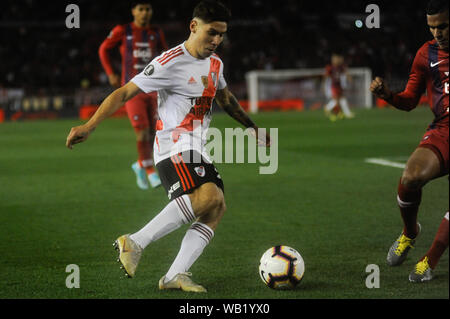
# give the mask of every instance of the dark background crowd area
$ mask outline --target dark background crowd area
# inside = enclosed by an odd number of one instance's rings
[[[425,8],[427,1],[361,1],[283,0],[275,1],[253,0],[223,0],[233,13],[226,38],[218,52],[225,64],[225,76],[229,83],[243,82],[247,71],[257,69],[320,68],[329,62],[331,52],[336,51],[343,53],[350,67],[370,67],[374,74],[390,78],[407,77],[412,61],[417,50],[425,41],[432,39],[426,24]],[[0,6],[0,88],[23,88],[28,92],[44,88],[49,91],[55,91],[108,85],[98,57],[98,47],[114,26],[132,21],[129,1],[60,1],[26,0],[8,1],[2,0]],[[152,23],[161,27],[165,33],[169,47],[176,46],[189,36],[188,26],[196,1],[154,0],[152,4],[154,12]],[[357,28],[354,21],[359,18],[364,22],[367,15],[364,8],[371,3],[379,4],[381,23],[380,29]],[[73,2],[80,7],[81,29],[68,29],[65,24],[66,6]],[[116,64],[118,72],[121,64]],[[120,57],[116,50],[115,57]]]

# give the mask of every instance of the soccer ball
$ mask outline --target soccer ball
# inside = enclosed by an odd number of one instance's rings
[[[297,286],[303,278],[305,267],[304,261],[299,252],[292,248],[287,246],[280,245],[271,248],[266,251],[261,258],[259,268],[260,277],[267,286],[274,289],[291,289]]]

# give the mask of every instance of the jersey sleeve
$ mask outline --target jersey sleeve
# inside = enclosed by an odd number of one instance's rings
[[[393,94],[392,98],[388,102],[395,107],[402,110],[409,111],[416,107],[422,95],[426,89],[426,72],[427,60],[425,56],[423,51],[425,46],[423,46],[417,53],[413,62],[405,90],[397,94]]]
[[[103,67],[107,75],[110,75],[114,73],[114,71],[111,63],[110,58],[108,51],[113,48],[117,46],[121,41],[123,37],[125,31],[122,25],[118,25],[113,29],[105,40],[101,44],[98,51],[100,60]]]
[[[130,80],[140,88],[140,89],[146,93],[165,89],[169,89],[171,86],[170,65],[162,65],[154,60],[144,68],[145,69]]]
[[[220,68],[219,75],[218,85],[218,89],[220,90],[224,89],[227,85],[227,83],[224,76],[223,72],[224,66],[222,61]]]

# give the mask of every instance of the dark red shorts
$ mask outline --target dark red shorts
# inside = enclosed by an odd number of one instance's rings
[[[338,98],[342,97],[343,93],[343,89],[340,87],[336,86],[332,86],[331,89],[331,94],[333,98]]]
[[[441,169],[442,175],[447,175],[449,172],[449,129],[448,125],[436,125],[436,127],[428,129],[424,135],[418,147],[424,147],[429,149],[433,151],[439,159],[441,165]]]
[[[145,129],[149,128],[155,131],[155,127],[157,119],[157,92],[152,92],[150,93],[141,93],[137,95],[130,100],[126,102],[125,107],[129,118],[133,128],[138,129]]]

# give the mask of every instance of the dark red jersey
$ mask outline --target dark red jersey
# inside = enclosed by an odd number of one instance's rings
[[[325,75],[331,79],[331,83],[330,83],[332,88],[337,88],[341,89],[345,86],[344,81],[345,83],[345,78],[346,66],[344,65],[335,66],[331,64],[325,66]]]
[[[114,28],[100,46],[99,51],[100,60],[108,76],[114,72],[109,56],[108,51],[120,44],[120,53],[122,57],[122,86],[126,83],[133,77],[144,69],[147,64],[154,58],[167,50],[167,45],[162,30],[154,26],[140,28],[134,22],[123,25],[119,25]]]
[[[397,108],[408,111],[414,109],[417,105],[422,94],[426,91],[430,107],[435,117],[434,123],[440,122],[448,125],[449,103],[449,53],[441,50],[435,40],[426,42],[417,52],[411,70],[406,88],[403,92],[394,95],[388,102]]]

